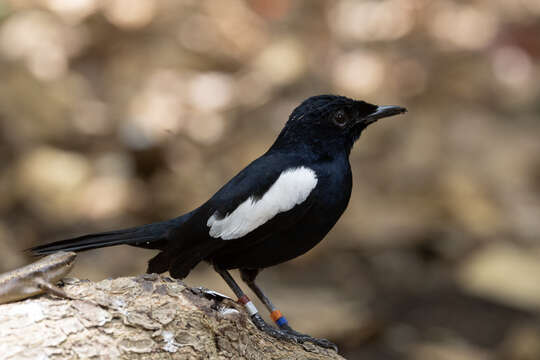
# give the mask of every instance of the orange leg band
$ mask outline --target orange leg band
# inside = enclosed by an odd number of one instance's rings
[[[281,312],[280,311],[276,309],[271,312],[270,316],[275,323],[279,318],[281,318],[283,316]]]

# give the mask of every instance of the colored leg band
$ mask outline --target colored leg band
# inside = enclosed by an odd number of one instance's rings
[[[281,312],[280,311],[276,309],[271,312],[270,316],[275,323],[279,318],[281,318],[283,316]]]
[[[258,311],[256,307],[255,306],[246,295],[244,295],[238,299],[238,302],[244,305],[249,315],[252,316],[258,313]]]
[[[285,325],[288,325],[288,323],[287,319],[283,316],[277,320],[276,323],[279,327],[281,327]]]
[[[281,327],[282,326],[288,324],[288,322],[286,318],[284,317],[280,311],[276,309],[277,310],[273,310],[270,315],[272,319],[277,325]]]

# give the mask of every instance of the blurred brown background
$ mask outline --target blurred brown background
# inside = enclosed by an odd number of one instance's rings
[[[294,107],[307,96],[332,92],[382,104],[397,104],[410,108],[406,116],[387,119],[368,129],[353,150],[354,192],[347,212],[322,244],[301,258],[265,271],[259,280],[296,329],[333,340],[350,359],[540,359],[540,183],[540,4],[539,0],[491,1],[412,0],[322,1],[262,0],[0,0],[0,271],[6,271],[32,260],[22,251],[30,246],[87,232],[131,226],[174,217],[201,204],[228,179],[269,147]],[[117,247],[82,254],[72,275],[92,279],[141,274],[153,252],[126,247]],[[205,264],[199,265],[186,282],[230,293],[217,275]]]

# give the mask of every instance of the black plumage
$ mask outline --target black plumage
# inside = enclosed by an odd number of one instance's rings
[[[148,272],[162,273],[168,270],[174,278],[183,278],[202,260],[210,262],[223,277],[228,269],[240,268],[244,279],[249,278],[252,284],[259,270],[294,258],[308,251],[325,237],[345,210],[351,196],[352,178],[349,157],[353,145],[367,126],[381,118],[405,112],[404,108],[393,106],[378,106],[336,95],[322,95],[309,98],[294,110],[275,142],[267,152],[247,166],[228,182],[202,206],[182,216],[166,221],[123,230],[92,234],[39,246],[32,249],[35,254],[46,254],[61,250],[78,251],[123,244],[160,250],[159,254],[149,261]],[[296,341],[314,341],[323,346],[326,344],[282,327],[283,333]]]

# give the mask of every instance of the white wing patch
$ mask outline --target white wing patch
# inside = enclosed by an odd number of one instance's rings
[[[282,172],[276,181],[258,201],[253,195],[243,202],[232,212],[220,219],[217,211],[207,220],[207,226],[210,227],[209,235],[214,238],[220,238],[224,240],[229,240],[241,238],[265,223],[278,214],[290,210],[295,206],[305,201],[316,186],[318,181],[315,171],[309,168],[301,167],[288,169]]]

